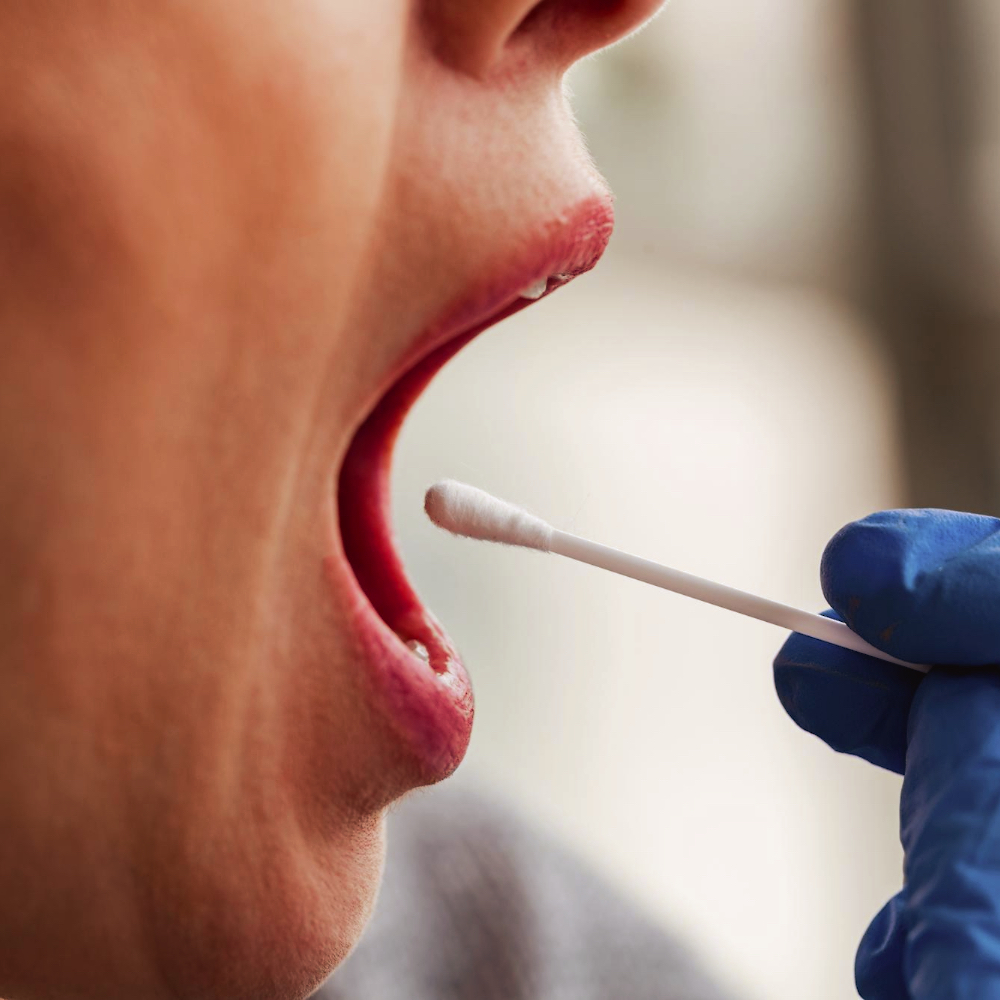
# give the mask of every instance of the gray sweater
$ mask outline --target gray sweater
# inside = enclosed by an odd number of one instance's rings
[[[567,854],[500,806],[451,783],[410,797],[390,816],[388,857],[384,884],[371,925],[356,950],[316,995],[313,1000],[724,1000],[722,992],[711,983],[680,945]]]

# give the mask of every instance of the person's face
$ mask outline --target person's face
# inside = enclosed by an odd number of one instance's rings
[[[473,330],[528,302],[518,293],[548,278],[550,289],[597,261],[611,231],[609,199],[581,144],[560,85],[570,63],[635,29],[660,0],[284,0],[55,4],[15,0],[0,11],[0,373],[4,578],[0,586],[0,794],[5,818],[0,843],[0,996],[303,998],[346,956],[367,920],[380,874],[384,809],[408,790],[445,778],[462,760],[473,716],[469,683],[447,639],[404,582],[387,525],[388,467],[393,434],[414,394]]]

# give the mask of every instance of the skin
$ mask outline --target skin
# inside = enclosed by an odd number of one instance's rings
[[[293,998],[307,996],[349,952],[369,916],[380,874],[384,809],[416,783],[361,691],[344,617],[318,571],[335,535],[335,475],[352,435],[410,344],[453,301],[602,185],[584,153],[561,94],[561,75],[574,60],[634,30],[659,4],[652,0],[497,0],[248,0],[136,4],[122,0],[11,0],[0,7],[0,421],[0,796],[4,818],[0,855],[0,995],[9,998]]]

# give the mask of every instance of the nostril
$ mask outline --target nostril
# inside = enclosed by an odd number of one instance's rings
[[[627,5],[628,0],[541,0],[526,15],[516,29],[512,37],[529,32],[544,23],[546,27],[565,28],[570,22],[581,18],[613,16],[616,11]]]
[[[435,55],[454,69],[480,79],[505,70],[535,66],[541,71],[564,71],[574,61],[627,35],[656,12],[665,0],[421,0],[419,25]]]
[[[564,69],[582,57],[613,43],[637,29],[663,6],[665,0],[542,0],[528,11],[508,40],[512,44],[529,41],[548,52]]]

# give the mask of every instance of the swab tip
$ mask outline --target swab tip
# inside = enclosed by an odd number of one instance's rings
[[[553,529],[543,521],[521,509],[475,487],[453,480],[442,480],[431,486],[425,494],[424,509],[431,521],[440,528],[464,537],[548,551],[551,546]]]

